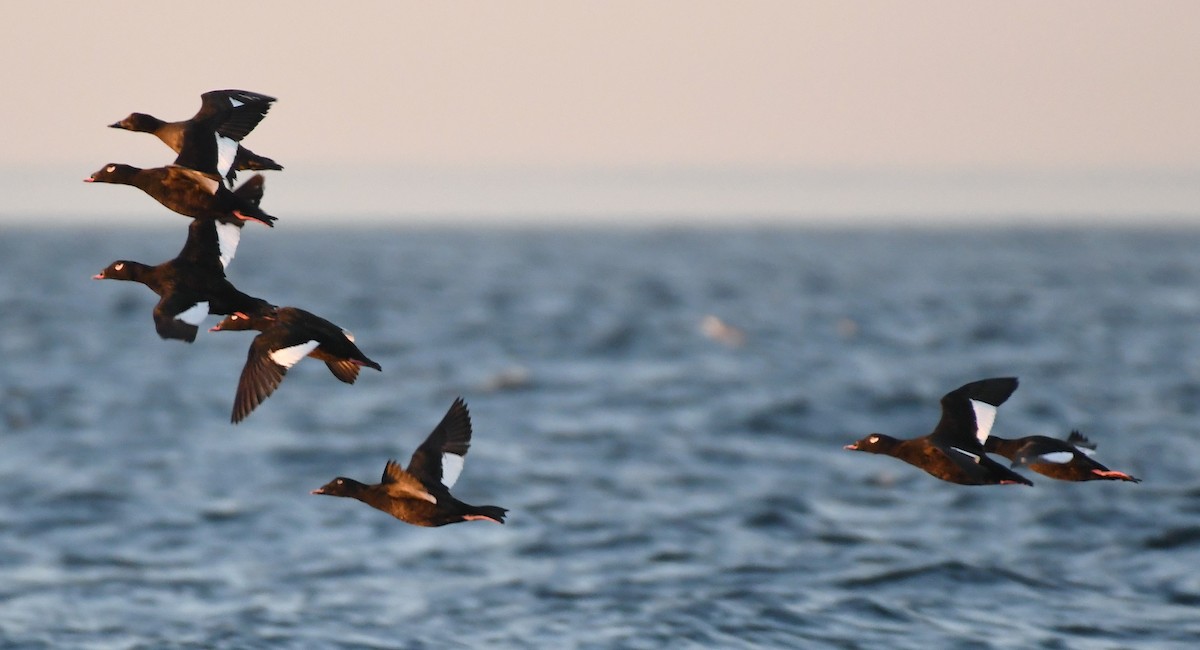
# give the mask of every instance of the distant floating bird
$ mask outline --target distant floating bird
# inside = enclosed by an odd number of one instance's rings
[[[1066,440],[1037,435],[1013,439],[1006,439],[992,436],[985,442],[985,451],[1003,456],[1011,461],[1013,467],[1024,466],[1035,472],[1055,479],[1067,481],[1115,480],[1141,482],[1141,480],[1123,472],[1111,470],[1093,459],[1095,445],[1077,431],[1072,431]]]
[[[741,347],[745,342],[745,334],[741,329],[727,323],[718,317],[710,314],[701,319],[700,330],[707,338],[730,347]]]
[[[354,498],[410,524],[432,527],[472,520],[485,520],[504,524],[507,510],[496,505],[474,506],[458,500],[449,491],[461,473],[472,436],[471,422],[466,404],[458,397],[440,423],[414,453],[406,471],[392,460],[387,460],[380,483],[368,485],[349,478],[338,477],[311,493]]]
[[[355,344],[352,334],[329,321],[304,310],[292,307],[280,307],[254,312],[232,312],[209,331],[257,330],[262,332],[254,338],[249,349],[247,361],[240,376],[231,417],[233,423],[240,422],[277,389],[289,369],[306,356],[324,361],[336,378],[345,383],[354,384],[362,365],[381,371],[380,365],[367,357]]]
[[[208,218],[235,225],[248,220],[257,221],[271,227],[276,218],[263,211],[258,205],[262,195],[262,176],[258,175],[235,190],[227,189],[216,176],[175,165],[143,169],[124,164],[110,163],[83,181],[90,182],[130,185],[141,189],[168,209],[192,218]]]
[[[257,155],[239,144],[242,139],[252,131],[265,116],[276,99],[262,94],[239,90],[218,90],[201,94],[202,106],[191,119],[175,122],[166,122],[150,115],[136,112],[109,126],[137,132],[152,133],[179,155],[174,164],[224,178],[232,185],[238,170],[282,170],[281,166],[272,159]]]
[[[525,388],[532,382],[532,374],[529,369],[523,366],[513,366],[501,370],[489,377],[480,385],[480,389],[489,392],[508,390],[515,390]]]
[[[836,330],[839,336],[844,339],[852,339],[858,336],[860,327],[856,320],[846,317],[842,317],[836,321]]]
[[[941,398],[942,416],[932,433],[923,437],[907,440],[899,440],[883,434],[874,433],[848,446],[844,449],[894,456],[944,481],[967,485],[1014,484],[1033,485],[1029,480],[987,457],[984,450],[998,409],[1017,388],[1018,379],[1009,377],[986,379],[966,384]]]
[[[153,312],[156,330],[162,338],[194,342],[198,327],[209,314],[229,314],[239,311],[256,311],[272,307],[267,301],[242,293],[228,281],[224,272],[224,256],[233,257],[233,250],[223,250],[218,231],[228,229],[237,232],[237,228],[208,219],[195,219],[190,226],[186,243],[176,258],[152,267],[135,261],[121,260],[112,263],[93,278],[134,281],[144,284],[161,297]],[[231,244],[236,246],[236,237]]]

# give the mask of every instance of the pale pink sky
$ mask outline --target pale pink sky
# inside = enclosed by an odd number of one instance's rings
[[[171,153],[151,137],[104,128],[135,109],[172,120],[191,116],[205,90],[234,87],[276,95],[280,102],[244,144],[285,164],[287,171],[268,175],[266,208],[279,216],[340,212],[412,218],[426,216],[669,214],[806,216],[872,214],[1056,212],[1085,214],[1091,210],[1195,216],[1200,201],[1200,47],[1200,3],[1071,1],[687,2],[358,2],[346,4],[277,1],[236,3],[18,3],[6,7],[0,38],[4,169],[0,219],[24,213],[156,213],[160,207],[130,188],[86,187],[78,180],[110,161],[151,167],[171,162]]]

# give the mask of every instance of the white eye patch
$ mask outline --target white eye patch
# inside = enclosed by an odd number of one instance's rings
[[[114,265],[114,270],[121,271],[124,267],[124,263],[119,263]]]
[[[117,166],[113,165],[109,165],[105,168],[107,172],[114,172]]]

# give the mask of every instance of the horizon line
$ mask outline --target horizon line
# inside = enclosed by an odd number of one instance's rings
[[[535,226],[563,219],[608,224],[645,221],[654,224],[714,223],[724,220],[826,224],[939,223],[957,220],[1008,222],[1101,220],[1172,223],[1200,216],[1200,168],[1125,169],[1107,168],[1044,170],[1013,168],[957,167],[943,170],[906,168],[861,169],[787,166],[595,167],[452,167],[397,165],[357,168],[293,166],[283,172],[268,172],[263,208],[283,220],[376,224],[382,221],[488,223],[503,221]],[[0,176],[0,190],[6,198],[0,209],[0,222],[52,215],[77,222],[95,219],[136,222],[167,211],[135,188],[93,187],[81,181],[88,172],[73,173],[74,165],[20,167]]]

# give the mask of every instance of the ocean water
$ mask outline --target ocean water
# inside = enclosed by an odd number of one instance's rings
[[[313,311],[353,331],[362,349],[384,367],[347,387],[310,359],[294,367],[278,391],[239,426],[227,421],[251,333],[203,333],[192,346],[156,337],[150,313],[156,297],[140,285],[89,278],[118,257],[153,263],[175,256],[186,231],[166,218],[147,230],[6,230],[0,240],[0,646],[18,648],[1195,648],[1200,634],[1200,231],[1050,230],[809,231],[805,230],[317,231],[247,228],[229,277],[246,292]],[[1035,486],[964,487],[941,482],[894,459],[844,451],[842,446],[874,430],[906,438],[928,433],[939,416],[939,396],[969,380],[1017,374],[1022,386],[1000,411],[994,433],[1059,435],[1078,427],[1099,445],[1098,459],[1145,482],[1063,483],[1031,474]],[[308,494],[337,474],[375,481],[388,457],[406,460],[458,394],[470,404],[476,436],[455,493],[468,502],[510,508],[508,525],[472,522],[433,529],[411,527],[357,502]]]

